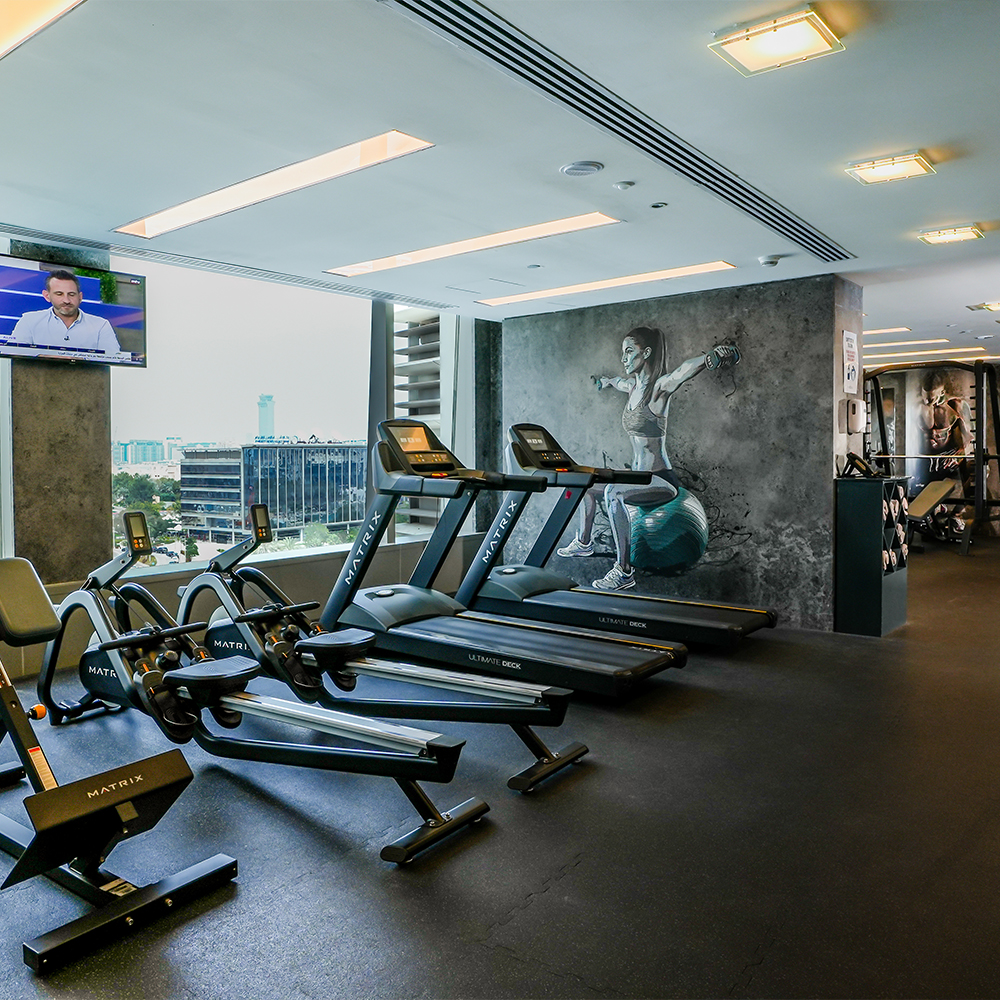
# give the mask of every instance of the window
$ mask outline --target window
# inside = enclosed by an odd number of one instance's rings
[[[182,543],[190,536],[201,560],[246,535],[245,517],[249,503],[268,502],[279,540],[314,543],[343,541],[343,531],[363,519],[371,304],[367,300],[238,276],[113,256],[111,268],[146,274],[147,369],[112,371],[112,443],[115,472],[151,478],[171,499],[156,497],[147,504],[164,536]],[[180,481],[179,498],[170,493],[167,481]]]

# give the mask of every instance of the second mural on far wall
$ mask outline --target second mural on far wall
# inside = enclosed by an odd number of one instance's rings
[[[668,451],[667,430],[671,397],[685,383],[705,370],[725,369],[739,363],[741,355],[735,345],[719,345],[672,368],[664,332],[645,325],[630,330],[621,341],[622,376],[594,375],[590,378],[598,391],[614,389],[626,396],[620,422],[631,447],[631,469],[652,473],[649,485],[611,484],[604,488],[591,488],[581,505],[578,531],[568,545],[557,550],[559,556],[570,558],[593,556],[598,550],[595,541],[595,521],[602,502],[612,538],[615,560],[606,574],[591,583],[598,590],[618,591],[636,587],[636,569],[672,574],[688,571],[705,553],[709,532],[708,518],[700,501],[684,484],[673,467]]]

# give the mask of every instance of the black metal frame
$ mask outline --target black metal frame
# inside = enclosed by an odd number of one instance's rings
[[[973,459],[973,497],[964,496],[961,500],[946,501],[944,505],[956,509],[968,506],[970,498],[974,506],[974,518],[967,523],[963,532],[960,551],[964,555],[969,555],[973,531],[985,522],[1000,520],[1000,514],[991,514],[991,508],[1000,508],[1000,500],[990,500],[987,495],[987,481],[989,461],[1000,461],[1000,401],[995,367],[983,361],[968,362],[950,361],[945,364],[938,362],[918,362],[883,366],[864,372],[864,381],[871,384],[872,397],[881,403],[882,393],[880,376],[916,370],[951,368],[972,372],[974,376],[975,404]],[[872,407],[876,411],[880,448],[871,458],[887,476],[892,474],[892,458],[888,453],[888,438],[884,412],[881,405]],[[993,452],[988,449],[986,438],[986,396],[988,390],[994,431]]]
[[[38,695],[49,710],[52,724],[106,710],[108,700],[120,707],[135,707],[151,716],[170,739],[182,743],[192,739],[213,756],[393,778],[411,801],[430,801],[416,781],[451,782],[465,741],[411,729],[414,739],[398,741],[398,727],[343,715],[345,726],[338,730],[338,713],[323,709],[325,716],[312,728],[380,746],[378,750],[242,739],[217,734],[208,728],[203,717],[205,708],[225,728],[235,728],[246,714],[264,714],[271,718],[286,705],[290,723],[310,727],[309,721],[300,721],[294,703],[274,701],[266,706],[259,696],[245,694],[246,682],[261,669],[255,660],[239,657],[215,661],[185,633],[205,626],[205,622],[179,626],[145,588],[131,582],[116,586],[116,581],[138,556],[127,552],[87,579],[85,589],[69,595],[57,610],[61,630],[47,645],[38,682]],[[100,650],[117,680],[117,687],[97,684],[83,669],[86,655],[81,659],[80,680],[86,694],[77,702],[56,702],[51,692],[57,658],[70,616],[84,609],[98,634]],[[424,824],[382,852],[383,859],[407,861],[452,832],[482,817],[490,807],[479,798],[468,800],[447,813],[420,811]],[[157,701],[135,678],[136,666],[124,656],[129,645],[137,647],[146,663],[160,664],[162,655],[174,654],[172,660],[159,667],[163,677],[154,682],[155,688],[175,698],[191,718],[181,731],[156,715]],[[126,632],[131,625],[131,609],[137,607],[156,627]],[[117,622],[113,621],[106,591],[111,593]],[[163,642],[164,632],[170,632],[173,638]]]
[[[193,778],[181,752],[176,749],[62,786],[57,783],[6,670],[0,665],[0,741],[9,736],[20,763],[0,768],[0,787],[27,778],[35,792],[23,801],[33,829],[0,815],[0,849],[18,859],[3,888],[41,873],[95,907],[90,913],[22,944],[24,963],[43,975],[74,957],[142,927],[169,910],[231,881],[237,874],[237,861],[221,853],[148,886],[138,887],[101,867],[106,857],[120,841],[153,828]],[[3,586],[21,591],[12,597],[28,615],[15,629],[5,618],[0,637],[13,645],[26,645],[52,636],[60,628],[39,580],[23,560],[1,560],[0,570]],[[39,593],[52,624],[32,620],[31,605],[34,588]]]
[[[475,693],[479,701],[357,698],[331,692],[319,677],[319,685],[296,683],[296,672],[285,661],[291,657],[313,657],[323,671],[322,629],[303,614],[317,604],[294,604],[260,569],[237,565],[257,547],[254,538],[238,543],[214,559],[207,570],[182,588],[177,618],[182,624],[193,617],[198,596],[210,592],[235,628],[247,655],[255,657],[266,673],[286,684],[303,701],[314,702],[333,710],[383,718],[509,724],[535,758],[534,764],[510,777],[508,787],[525,792],[586,754],[589,748],[578,742],[552,751],[530,727],[534,725],[557,726],[563,723],[571,694],[567,689],[507,683],[515,700],[498,693],[498,684],[480,676],[456,675],[439,670],[436,678],[427,678],[429,667],[400,663],[391,664],[401,682]],[[337,662],[336,669],[327,672],[342,684],[345,673],[355,682],[357,672],[365,673],[366,659]],[[281,648],[270,640],[278,626],[290,626],[304,638],[292,648]],[[247,608],[246,587],[256,587],[271,604],[261,610]],[[454,500],[467,512],[475,494],[467,492]],[[381,536],[376,532],[367,551],[374,551]],[[464,513],[456,519],[456,532],[464,517]]]

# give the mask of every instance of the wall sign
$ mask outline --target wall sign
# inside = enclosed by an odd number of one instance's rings
[[[844,330],[843,335],[844,373],[844,393],[853,395],[858,392],[860,361],[856,334]]]

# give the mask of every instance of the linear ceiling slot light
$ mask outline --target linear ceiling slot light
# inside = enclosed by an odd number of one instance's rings
[[[895,328],[886,328],[871,330],[867,330],[863,331],[863,335],[866,336],[880,334],[911,332],[911,328],[905,327],[897,327]]]
[[[930,245],[943,244],[966,241],[985,237],[983,233],[976,225],[965,226],[939,230],[923,231],[917,236],[920,240]]]
[[[4,57],[25,41],[61,17],[74,7],[79,5],[84,0],[4,0],[0,28],[0,58]]]
[[[976,353],[985,350],[981,347],[970,347],[968,348],[951,348],[936,350],[905,352],[900,352],[880,354],[872,354],[864,353],[863,361],[874,359],[908,357],[921,357],[946,354],[952,355],[960,353]]]
[[[973,305],[968,305],[966,308],[973,311],[981,310],[996,311],[1000,311],[1000,301],[994,302],[985,302]]]
[[[590,282],[489,299],[477,300],[480,304],[496,306],[582,292],[586,292],[693,275],[733,268],[736,266],[721,260],[711,262]]]
[[[879,349],[891,347],[908,346],[913,346],[930,344],[949,343],[948,338],[941,338],[937,339],[916,340],[889,342],[882,342],[875,344],[867,345],[873,349]]]
[[[387,269],[421,263],[457,255],[563,234],[618,222],[618,220],[598,212],[587,214],[502,232],[482,236],[452,243],[359,263],[329,268],[328,273],[342,276],[355,277]]]
[[[816,12],[809,6],[800,8],[763,22],[741,24],[715,33],[716,40],[707,46],[743,75],[748,77],[843,50],[845,46]]]
[[[909,152],[876,159],[849,163],[845,172],[854,177],[860,182],[867,185],[937,173],[935,169],[918,149]]]
[[[238,210],[255,204],[418,151],[432,147],[431,143],[394,130],[389,132],[283,167],[199,197],[119,228],[114,231],[146,238],[151,238],[199,222]]]

